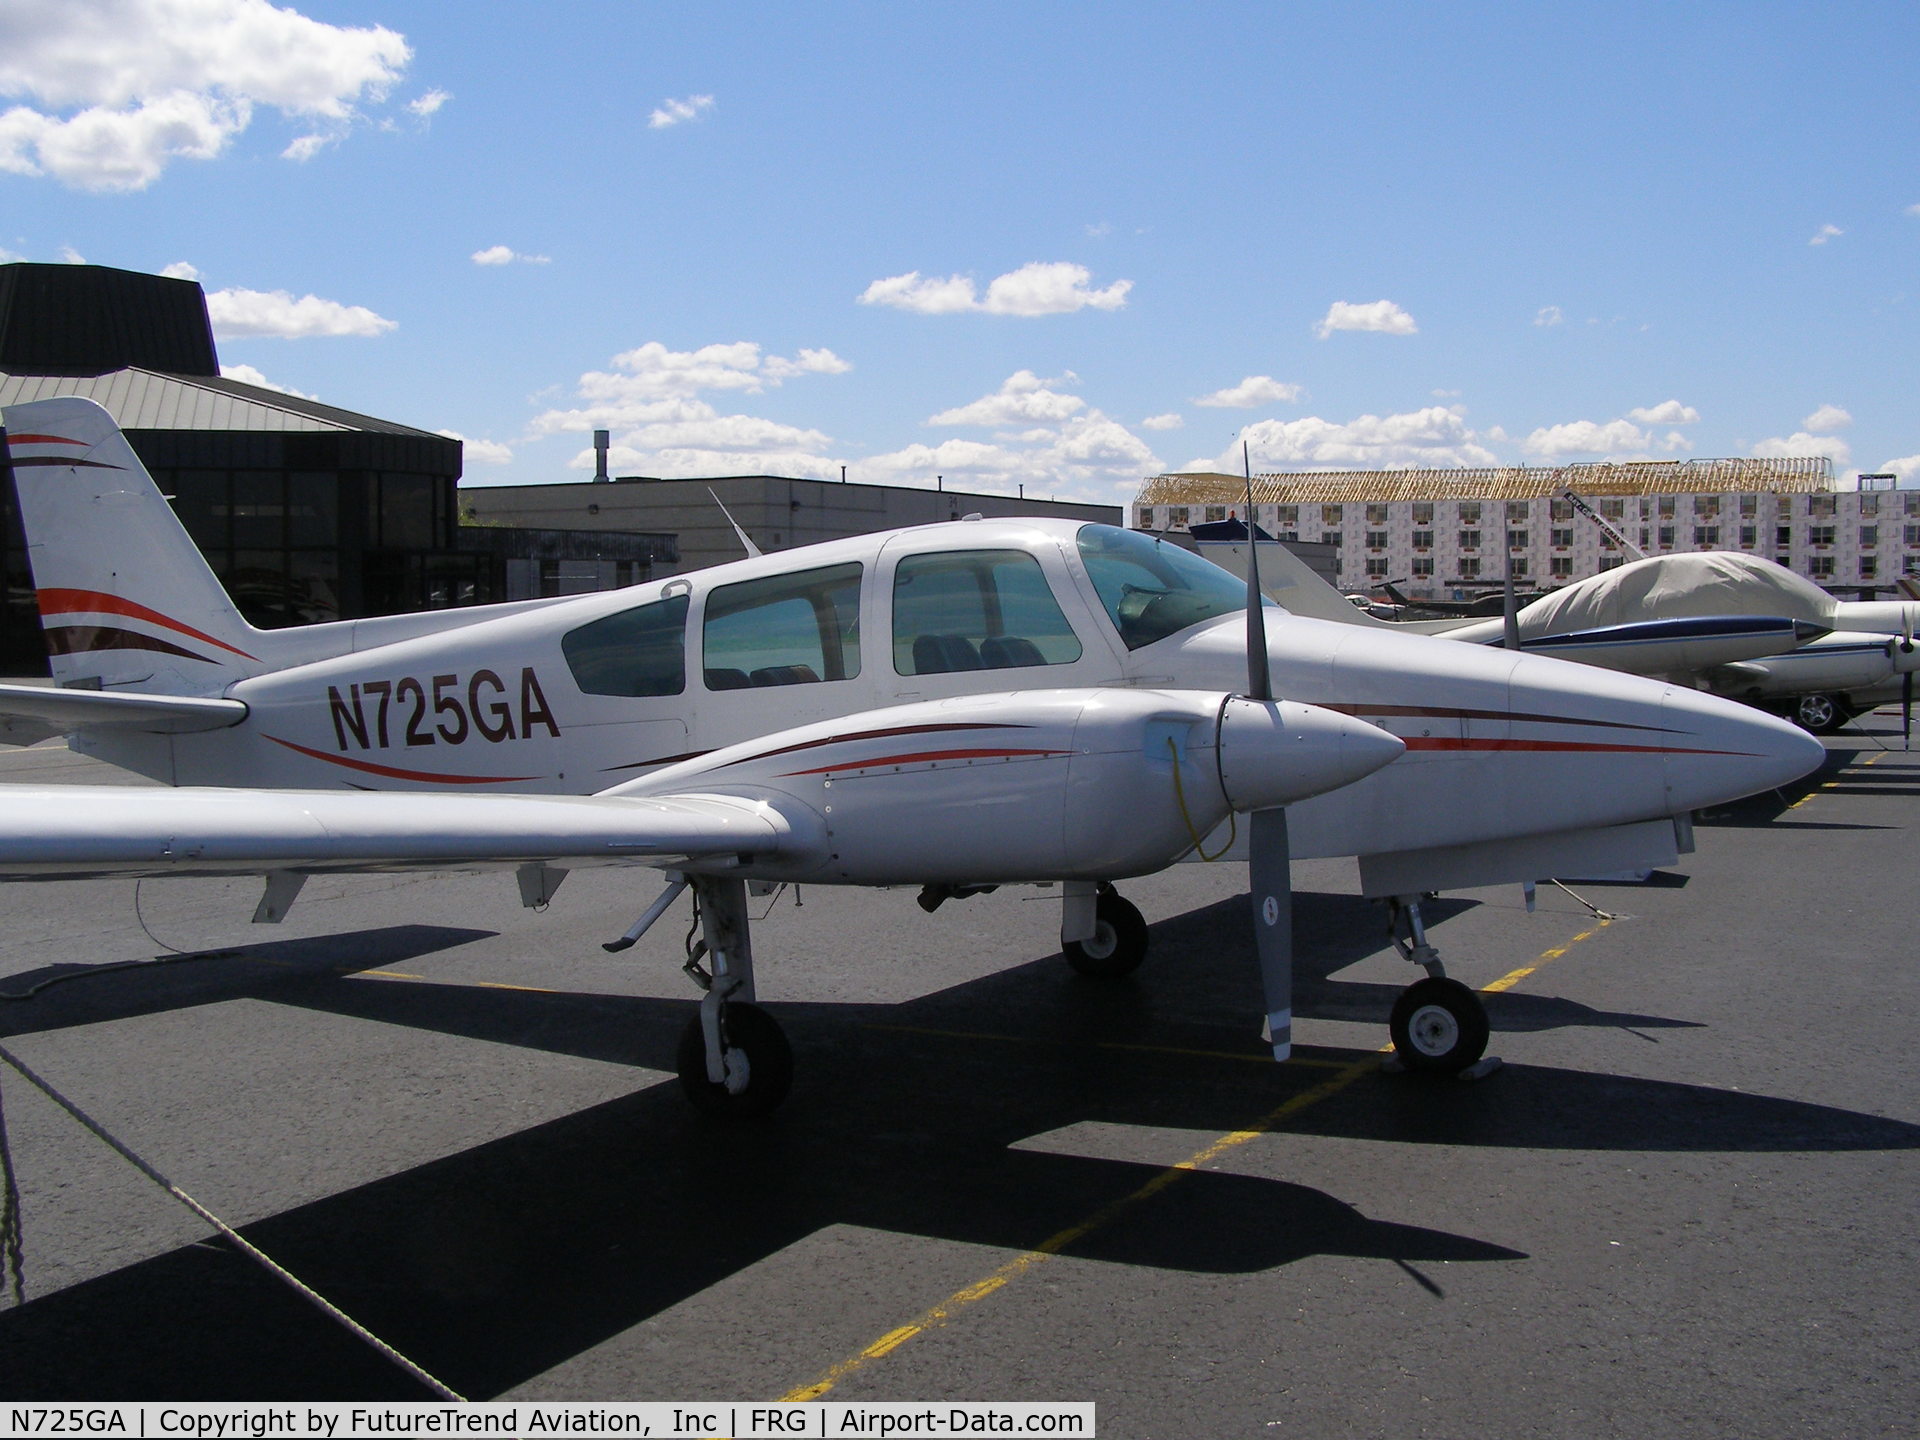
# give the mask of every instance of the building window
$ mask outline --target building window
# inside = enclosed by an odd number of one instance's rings
[[[1571,556],[1555,556],[1550,558],[1550,575],[1553,580],[1570,580],[1573,573],[1573,562]]]
[[[1859,529],[1859,544],[1864,547],[1878,545],[1878,524],[1862,524]]]
[[[1639,547],[1643,552],[1647,550],[1651,543],[1651,532],[1649,526],[1643,525],[1639,529]]]
[[[1430,579],[1434,572],[1434,562],[1431,556],[1414,557],[1411,563],[1411,575],[1417,579]]]
[[[1336,547],[1340,547],[1343,543],[1343,536],[1341,532],[1335,531],[1323,532],[1321,539],[1324,544]]]
[[[1694,495],[1693,500],[1693,510],[1696,518],[1712,518],[1718,516],[1720,509],[1720,497],[1716,495]]]
[[[1758,496],[1749,494],[1742,494],[1739,498],[1739,513],[1742,519],[1752,519],[1757,518]]]
[[[1573,508],[1571,500],[1558,498],[1551,501],[1551,520],[1556,521],[1570,521],[1573,517]]]
[[[1529,561],[1524,557],[1514,557],[1509,562],[1508,573],[1514,580],[1523,580],[1529,577]]]
[[[1168,525],[1172,528],[1187,528],[1189,512],[1187,507],[1181,506],[1176,506],[1169,509]]]
[[[1369,503],[1366,508],[1366,524],[1378,526],[1388,524],[1389,514],[1389,505],[1377,503]]]
[[[1368,530],[1365,535],[1365,543],[1368,549],[1385,549],[1388,544],[1388,532],[1384,530]]]
[[[1834,556],[1811,556],[1808,561],[1808,575],[1816,580],[1832,578],[1835,572]]]
[[[1676,497],[1669,495],[1657,496],[1658,516],[1662,519],[1672,519],[1676,513]]]
[[[1368,558],[1365,563],[1367,577],[1371,580],[1384,580],[1388,573],[1388,559],[1384,558]]]
[[[1417,526],[1431,526],[1434,521],[1434,504],[1430,502],[1414,502],[1411,508],[1411,515],[1412,523]]]
[[[1472,556],[1461,559],[1458,563],[1459,573],[1462,579],[1467,580],[1477,579],[1480,573],[1480,561]]]
[[[1745,524],[1739,527],[1739,546],[1744,550],[1750,550],[1757,547],[1757,525]]]
[[[1509,529],[1506,535],[1507,547],[1511,550],[1527,548],[1529,542],[1529,531],[1522,529]]]
[[[1862,580],[1870,580],[1876,577],[1877,571],[1877,560],[1875,556],[1867,555],[1860,558],[1859,574]]]
[[[1464,526],[1477,526],[1481,519],[1481,506],[1479,502],[1461,502],[1458,507],[1458,516],[1460,524]]]
[[[1903,498],[1904,502],[1904,514],[1909,517],[1920,516],[1920,490],[1906,494]]]
[[[1598,569],[1603,572],[1618,568],[1622,565],[1624,557],[1618,554],[1602,555],[1599,560]]]
[[[1858,497],[1858,513],[1863,516],[1879,514],[1879,494],[1862,491]]]
[[[1226,506],[1206,506],[1204,513],[1206,522],[1217,522],[1226,520]]]
[[[1464,529],[1459,532],[1459,548],[1463,550],[1477,550],[1480,539],[1480,531]]]
[[[1412,531],[1411,542],[1416,551],[1430,549],[1434,542],[1432,529]]]
[[[1792,545],[1791,527],[1787,525],[1776,526],[1776,538],[1775,542],[1776,548],[1784,549]]]
[[[1289,529],[1296,529],[1299,523],[1298,516],[1299,506],[1289,504],[1276,506],[1276,524]]]
[[[1695,525],[1694,530],[1694,543],[1697,548],[1712,548],[1717,546],[1719,542],[1719,527],[1715,525]]]
[[[1564,549],[1569,548],[1574,544],[1573,529],[1569,528],[1555,528],[1550,531],[1550,543],[1555,548]]]
[[[1809,518],[1832,518],[1836,512],[1836,497],[1831,494],[1820,494],[1808,496],[1807,514]]]
[[[1343,505],[1329,504],[1321,506],[1322,514],[1322,524],[1327,525],[1340,525],[1343,520]]]
[[[1511,524],[1515,523],[1526,524],[1529,518],[1529,504],[1525,501],[1508,501],[1506,505],[1506,520]]]
[[[1624,516],[1624,501],[1617,498],[1601,499],[1599,503],[1599,513],[1605,518],[1616,521],[1622,520]]]
[[[1663,550],[1669,550],[1673,548],[1675,541],[1675,526],[1669,524],[1658,526],[1658,547]]]
[[[1807,543],[1817,547],[1831,547],[1835,542],[1836,527],[1831,525],[1810,526],[1807,533]]]
[[[1920,525],[1909,524],[1904,526],[1904,544],[1909,547],[1920,547]]]

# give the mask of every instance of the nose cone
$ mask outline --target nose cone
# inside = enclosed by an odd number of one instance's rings
[[[1279,807],[1350,784],[1389,764],[1404,752],[1404,742],[1370,723],[1321,707],[1294,702],[1228,699],[1221,713],[1219,737],[1220,772],[1226,796],[1233,809],[1242,812]]]
[[[1739,703],[1671,686],[1662,704],[1663,728],[1666,732],[1664,778],[1672,814],[1727,802],[1787,784],[1821,766],[1827,754],[1818,740],[1792,723]]]

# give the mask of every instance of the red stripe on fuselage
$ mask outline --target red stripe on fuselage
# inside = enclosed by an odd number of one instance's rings
[[[51,588],[37,591],[37,602],[42,617],[74,613],[115,614],[146,621],[188,636],[257,663],[257,657],[201,631],[128,599],[100,592],[73,589]]]
[[[1756,758],[1752,753],[1655,745],[1633,745],[1564,741],[1484,738],[1480,739],[1444,737],[1400,737],[1408,750],[1444,751],[1512,751],[1700,755],[1713,755]]]
[[[359,771],[397,779],[440,784],[488,784],[511,783],[546,778],[539,776],[452,775],[409,770],[327,753],[267,734],[267,740],[312,758]]]
[[[918,752],[848,761],[796,772],[784,772],[782,777],[835,773],[844,771],[963,759],[988,758],[1037,757],[1068,755],[1071,751],[1047,749],[961,749],[955,750]]]

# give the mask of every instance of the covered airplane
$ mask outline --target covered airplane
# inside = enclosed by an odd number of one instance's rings
[[[601,594],[263,631],[244,622],[107,413],[86,399],[55,399],[9,408],[3,418],[57,688],[0,687],[15,738],[65,731],[73,747],[176,787],[0,790],[0,879],[253,873],[266,881],[256,920],[279,919],[312,873],[409,869],[511,869],[534,905],[576,866],[644,866],[668,872],[668,888],[609,949],[628,946],[687,888],[702,931],[686,968],[706,992],[680,1050],[681,1084],[696,1104],[723,1114],[764,1113],[786,1094],[793,1062],[782,1033],[756,1000],[746,901],[750,882],[920,886],[927,906],[1003,884],[1059,884],[1066,958],[1087,974],[1125,974],[1145,955],[1147,928],[1113,885],[1193,856],[1204,838],[1243,815],[1269,1038],[1279,1059],[1291,1042],[1290,857],[1356,855],[1365,893],[1390,902],[1397,946],[1429,974],[1405,991],[1390,1020],[1395,1045],[1410,1066],[1451,1073],[1475,1063],[1488,1038],[1485,1011],[1427,944],[1419,902],[1438,889],[1669,862],[1690,843],[1689,812],[1794,779],[1821,762],[1820,746],[1780,720],[1687,689],[1532,656],[1326,623],[1247,602],[1249,590],[1217,567],[1137,532],[1057,521],[968,519],[815,545]]]

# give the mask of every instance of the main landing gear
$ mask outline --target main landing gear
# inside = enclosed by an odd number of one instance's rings
[[[746,883],[739,879],[679,876],[623,937],[602,947],[611,953],[631,947],[690,883],[695,893],[695,920],[687,935],[685,971],[704,992],[697,1016],[685,1028],[677,1049],[677,1072],[683,1093],[703,1113],[730,1119],[754,1118],[768,1114],[785,1099],[793,1079],[793,1055],[779,1023],[755,1004]]]
[[[1144,961],[1149,943],[1148,928],[1140,911],[1105,881],[1090,887],[1070,881],[1066,888],[1066,905],[1062,933],[1062,952],[1069,965],[1079,974],[1098,979],[1115,979],[1131,973]]]
[[[1461,982],[1446,977],[1437,951],[1427,940],[1420,909],[1421,897],[1396,896],[1387,900],[1391,941],[1404,958],[1427,969],[1427,977],[1406,988],[1395,1003],[1390,1018],[1390,1032],[1397,1060],[1408,1070],[1444,1075],[1459,1075],[1480,1063],[1489,1039],[1489,1022],[1478,996]]]

